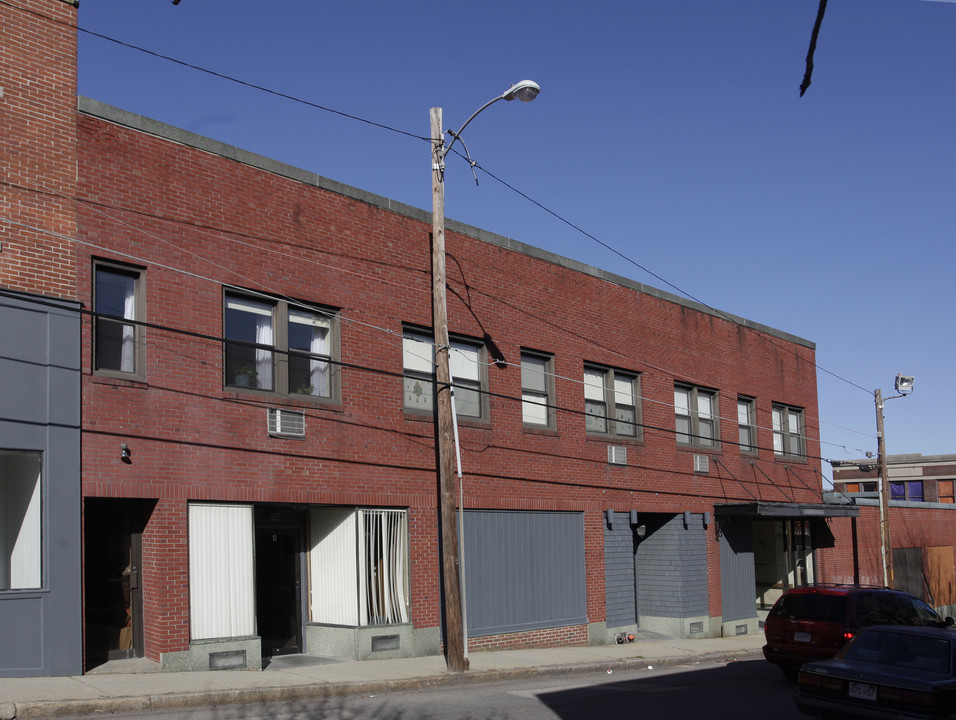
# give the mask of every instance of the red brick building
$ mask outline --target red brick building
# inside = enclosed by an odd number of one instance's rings
[[[54,544],[51,527],[24,510],[0,550],[35,545],[32,563],[59,554],[66,565],[82,556],[82,652],[66,662],[88,668],[114,657],[146,656],[171,669],[259,667],[265,656],[289,652],[357,659],[440,652],[444,628],[435,440],[429,213],[99,103],[75,97],[75,8],[58,0],[26,0],[0,9],[6,36],[32,38],[5,51],[4,167],[25,167],[4,177],[1,289],[37,304],[52,298],[71,303],[82,410],[75,497],[82,497],[82,533]],[[784,586],[814,579],[814,549],[832,542],[826,518],[856,516],[856,507],[822,501],[814,343],[478,229],[449,221],[447,239],[450,346],[462,471],[462,555],[467,649],[598,643],[641,629],[688,637],[759,632],[759,613]],[[0,588],[0,631],[5,632],[58,592],[67,596],[76,583],[51,573],[12,573]],[[37,631],[38,664],[24,668],[0,653],[0,674],[58,674],[48,659],[54,640]],[[45,454],[0,424],[0,452]],[[42,507],[63,503],[43,470]],[[21,313],[5,326],[22,333],[34,321]],[[36,77],[7,79],[16,67],[33,67]],[[0,484],[32,488],[22,476],[9,474]],[[62,79],[43,75],[53,56]],[[54,153],[55,164],[22,149]]]

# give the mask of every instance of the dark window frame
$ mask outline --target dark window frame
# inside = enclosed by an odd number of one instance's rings
[[[715,449],[720,448],[719,395],[716,389],[678,382],[674,386],[675,436],[677,444],[681,446]],[[680,392],[687,393],[686,413],[681,413],[682,407],[677,397]],[[711,407],[708,413],[701,412],[701,402],[702,398],[709,398]],[[709,435],[702,430],[708,427],[712,430]],[[686,421],[686,427],[682,427],[682,421]]]
[[[456,417],[473,422],[487,422],[490,418],[488,361],[488,353],[483,340],[458,334],[449,334],[449,368],[452,384],[455,389]],[[435,415],[435,386],[434,335],[430,329],[409,325],[403,326],[403,409],[406,413],[431,417]],[[473,362],[475,373],[456,372],[456,366],[471,370]],[[412,343],[419,343],[423,346],[417,353]],[[412,394],[418,399],[410,403]],[[455,359],[461,357],[461,366]],[[467,356],[474,352],[473,359]]]
[[[336,309],[309,303],[292,301],[257,293],[226,288],[223,294],[223,385],[230,390],[274,394],[293,399],[319,403],[340,403],[339,314]],[[230,321],[241,322],[241,314],[229,316],[230,312],[269,317],[269,330],[271,341],[254,341],[230,336]],[[325,329],[324,352],[294,346],[298,325],[310,326]],[[260,379],[260,370],[266,379]]]
[[[107,260],[94,260],[93,265],[92,292],[93,322],[92,345],[92,367],[95,374],[101,376],[145,381],[146,374],[145,287],[145,272],[143,268]],[[105,312],[104,303],[115,302],[115,298],[109,298],[106,289],[107,275],[132,281],[132,317],[127,317],[125,309],[119,313]],[[122,367],[128,362],[132,365],[129,370]]]
[[[556,429],[554,367],[554,354],[523,348],[520,352],[521,363],[520,368],[521,372],[522,422],[525,429]],[[537,419],[543,408],[544,414],[544,422]],[[541,369],[532,366],[533,363],[540,363]]]
[[[642,440],[643,436],[640,382],[640,373],[620,370],[611,367],[593,363],[584,363],[585,431],[592,435],[612,437],[628,440]],[[617,387],[619,382],[629,383],[630,404],[619,402],[621,390]],[[630,420],[622,418],[622,413],[632,412]]]
[[[780,403],[773,403],[771,414],[771,425],[773,436],[773,446],[776,457],[806,459],[807,447],[805,429],[806,425],[805,412],[803,408]],[[792,415],[797,417],[799,426],[796,430],[790,427]]]
[[[748,454],[757,454],[759,449],[757,438],[756,409],[756,402],[755,398],[744,395],[738,395],[737,402],[738,436],[739,446],[741,453]],[[742,418],[741,413],[742,407],[746,407],[746,421]]]

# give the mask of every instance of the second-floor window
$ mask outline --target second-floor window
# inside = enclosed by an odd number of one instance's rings
[[[290,395],[329,399],[334,396],[333,331],[335,327],[335,312],[301,307],[282,301],[231,293],[226,293],[224,315],[225,335],[225,382],[227,386],[271,391]]]
[[[923,481],[899,481],[889,483],[890,489],[890,498],[895,500],[921,502],[924,500],[923,489]]]
[[[772,424],[774,453],[779,456],[800,457],[805,456],[803,409],[776,404],[772,408]]]
[[[639,436],[638,376],[634,374],[597,366],[584,366],[584,385],[586,425],[587,432],[635,438]]]
[[[110,374],[143,375],[144,356],[143,345],[143,328],[134,322],[143,320],[143,309],[142,272],[114,265],[98,263],[94,269],[94,362],[96,371]]]
[[[552,368],[552,356],[531,351],[522,351],[521,356],[522,416],[524,425],[543,427],[554,427],[554,414],[552,410],[554,403],[554,388]]]
[[[739,445],[741,452],[750,453],[757,452],[756,428],[755,419],[755,403],[754,399],[749,397],[739,396],[737,402],[737,410],[739,434]]]
[[[674,398],[676,425],[676,439],[679,444],[712,447],[716,446],[718,437],[717,410],[717,396],[715,391],[694,386],[677,384],[674,391]]]
[[[487,405],[483,391],[485,376],[484,352],[481,343],[461,338],[451,338],[449,344],[449,368],[454,389],[456,416],[481,419],[487,416]],[[403,334],[404,408],[410,411],[430,414],[434,413],[435,369],[435,352],[433,336],[423,331],[405,330]]]

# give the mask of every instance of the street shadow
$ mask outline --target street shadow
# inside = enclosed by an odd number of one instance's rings
[[[709,720],[766,720],[769,712],[777,720],[796,720],[802,717],[795,704],[796,685],[786,680],[777,668],[760,659],[726,663],[690,671],[661,673],[650,669],[628,670],[607,675],[608,681],[537,694],[537,699],[562,720],[592,720],[596,718],[628,718],[632,717],[686,719],[705,717]],[[625,675],[623,680],[609,679]]]
[[[805,720],[795,706],[796,685],[786,680],[777,668],[761,659],[707,665],[655,668],[637,666],[626,670],[613,669],[606,674],[559,672],[492,682],[483,679],[462,677],[460,683],[372,694],[334,695],[296,699],[292,689],[288,698],[266,703],[225,702],[218,705],[116,716],[123,719],[232,720],[416,720],[423,718],[453,717],[457,720],[526,720],[530,718],[569,720],[611,720],[636,717],[659,720],[767,720],[768,714],[775,720]],[[481,697],[508,696],[514,701],[498,707],[481,706]],[[487,687],[489,695],[482,695],[481,686]]]

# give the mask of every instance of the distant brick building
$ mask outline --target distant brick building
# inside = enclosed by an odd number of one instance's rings
[[[0,535],[0,558],[18,569],[0,577],[0,635],[16,630],[35,651],[26,665],[12,650],[0,649],[0,674],[68,674],[117,657],[147,656],[169,669],[261,666],[262,657],[289,652],[360,659],[441,652],[443,631],[435,441],[429,214],[115,108],[75,97],[75,7],[57,0],[27,0],[0,10],[6,37],[31,38],[4,48],[3,166],[16,168],[0,186],[5,214],[0,262],[4,338],[25,337],[55,315],[72,330],[43,336],[53,349],[23,360],[4,352],[0,372],[24,380],[36,366],[50,365],[33,399],[18,385],[0,384],[0,405],[11,408],[0,422],[0,492],[19,501]],[[689,638],[759,632],[759,614],[784,587],[814,579],[814,550],[833,542],[827,519],[856,517],[858,507],[823,502],[814,343],[472,227],[448,223],[450,348],[463,474],[463,576],[470,649],[614,642],[615,634],[643,628]],[[24,426],[69,433],[74,445],[24,438]],[[55,605],[70,644],[65,650],[42,622]],[[33,417],[21,406],[42,401],[50,416]],[[61,77],[45,77],[50,62]]]
[[[954,485],[956,478],[956,455],[941,455],[904,454],[887,456],[887,470],[890,498],[898,501],[954,504]],[[876,460],[871,457],[855,460],[843,461],[833,468],[833,488],[850,496],[876,496],[879,488],[879,473]]]
[[[956,524],[953,520],[956,473],[956,455],[901,454],[887,456],[888,525],[893,586],[924,598],[945,613],[956,616]],[[820,552],[818,558],[822,576],[833,582],[850,582],[879,585],[884,583],[884,574],[880,539],[879,470],[876,457],[842,461],[833,467],[833,502],[853,502],[861,510],[858,519],[832,522],[830,527],[834,534],[834,548]]]

